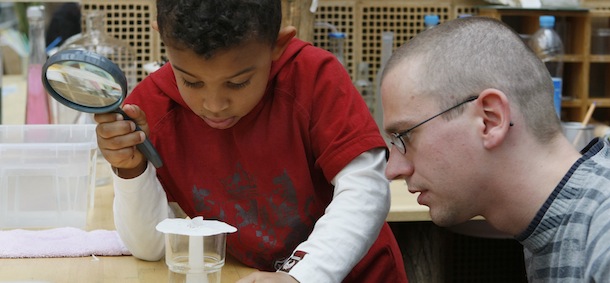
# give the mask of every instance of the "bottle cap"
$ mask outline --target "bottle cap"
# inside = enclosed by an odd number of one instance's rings
[[[44,10],[44,6],[29,6],[27,9],[27,18],[30,19],[39,19],[43,17]]]
[[[440,20],[438,15],[425,15],[424,18],[424,22],[425,26],[431,26],[438,25]]]
[[[338,38],[342,39],[346,38],[346,34],[341,32],[332,32],[328,34],[329,38]]]
[[[540,26],[546,28],[550,28],[554,27],[555,23],[555,18],[554,16],[544,15],[539,17],[539,22]]]

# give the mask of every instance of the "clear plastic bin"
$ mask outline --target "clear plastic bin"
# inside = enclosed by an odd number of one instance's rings
[[[95,185],[97,146],[95,131],[95,125],[67,125],[0,125],[0,229],[19,228],[40,228],[69,227],[85,228],[89,209],[93,207],[93,191]]]

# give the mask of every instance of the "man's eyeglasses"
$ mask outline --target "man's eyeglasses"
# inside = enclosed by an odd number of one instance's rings
[[[471,96],[464,101],[441,112],[427,119],[404,131],[399,133],[390,133],[391,142],[399,151],[400,153],[405,154],[406,152],[406,144],[404,138],[405,137],[409,138],[409,135],[411,131],[420,126],[439,116],[448,112],[462,105],[475,100],[479,97],[477,96]]]

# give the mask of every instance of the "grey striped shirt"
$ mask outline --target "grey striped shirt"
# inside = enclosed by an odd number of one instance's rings
[[[524,233],[516,238],[524,245],[525,265],[529,282],[610,282],[610,143],[608,137],[591,144],[585,150],[584,154],[571,168],[558,185],[537,214]]]

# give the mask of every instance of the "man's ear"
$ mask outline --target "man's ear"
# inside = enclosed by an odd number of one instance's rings
[[[507,97],[502,91],[495,89],[486,89],[480,93],[477,102],[481,110],[480,114],[483,121],[484,127],[481,133],[483,140],[483,145],[487,148],[493,148],[500,145],[505,139],[511,125],[510,105]]]
[[[277,60],[283,53],[287,47],[290,41],[295,37],[296,33],[296,28],[292,26],[288,26],[281,29],[280,30],[273,49],[272,60]]]
[[[158,23],[155,19],[151,24],[152,28],[158,32],[159,31],[158,24]]]

